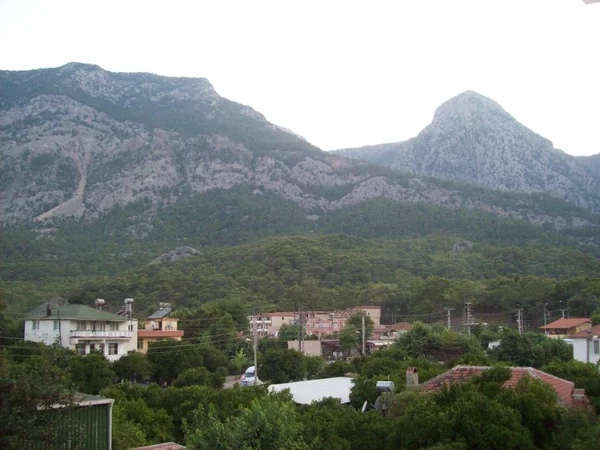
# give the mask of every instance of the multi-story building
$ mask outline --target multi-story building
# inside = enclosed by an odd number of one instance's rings
[[[127,299],[124,315],[120,315],[82,305],[67,305],[54,308],[48,306],[44,312],[33,313],[25,319],[24,337],[26,341],[40,342],[49,345],[56,343],[81,355],[85,355],[95,351],[103,354],[113,362],[129,352],[136,350],[138,321],[131,317],[131,305],[132,299]],[[131,300],[128,304],[127,300]]]
[[[303,313],[303,325],[307,334],[314,335],[321,337],[337,335],[345,326],[348,319],[352,316],[358,313],[364,313],[372,320],[374,328],[378,328],[382,325],[380,324],[381,314],[381,306],[360,306],[358,307],[330,312],[309,312]]]
[[[250,331],[256,330],[256,332],[259,337],[272,336],[276,336],[282,325],[293,325],[296,323],[297,313],[291,312],[274,312],[272,313],[258,313],[248,317],[250,329]]]
[[[255,329],[259,337],[270,336],[276,336],[279,330],[282,325],[301,325],[305,330],[306,334],[311,335],[316,335],[320,337],[335,335],[341,331],[344,327],[348,318],[357,313],[364,312],[373,322],[375,328],[380,327],[381,309],[379,306],[360,306],[355,308],[333,311],[313,311],[289,312],[259,313],[248,317],[251,331]]]
[[[178,330],[178,318],[167,317],[171,311],[169,305],[165,303],[159,304],[160,309],[148,317],[144,324],[144,329],[138,330],[138,343],[137,347],[139,352],[146,353],[150,343],[167,339],[173,339],[181,342],[184,335],[184,330]]]

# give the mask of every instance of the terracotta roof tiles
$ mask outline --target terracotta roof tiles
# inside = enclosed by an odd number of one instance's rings
[[[587,318],[564,318],[550,323],[544,326],[540,327],[540,329],[566,329],[578,326],[587,323],[591,323],[591,319]]]
[[[574,388],[574,383],[531,367],[511,367],[511,378],[504,383],[502,387],[513,388],[525,377],[529,377],[540,380],[548,384],[554,389],[558,396],[560,403],[566,406],[583,406],[587,407],[589,401],[583,390]],[[444,385],[449,385],[471,381],[471,379],[491,367],[483,366],[457,366],[452,369],[423,383],[420,387],[427,392],[439,392]],[[579,400],[574,400],[573,396],[575,393]]]

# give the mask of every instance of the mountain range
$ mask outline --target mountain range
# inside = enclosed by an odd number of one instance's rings
[[[0,213],[4,227],[34,227],[51,229],[67,217],[90,223],[130,205],[144,205],[137,219],[151,230],[161,210],[215,190],[242,187],[255,196],[273,194],[300,207],[313,222],[330,213],[379,198],[408,203],[426,203],[450,209],[468,209],[563,229],[598,224],[599,197],[598,157],[581,162],[553,148],[550,142],[520,125],[494,102],[471,91],[460,95],[439,107],[432,124],[410,142],[325,153],[294,133],[270,123],[257,111],[219,96],[206,79],[165,77],[141,73],[112,73],[94,65],[73,63],[57,68],[22,71],[0,71]]]

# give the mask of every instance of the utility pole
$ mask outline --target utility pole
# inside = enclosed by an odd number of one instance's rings
[[[544,302],[543,309],[544,318],[543,316],[544,323],[544,326],[547,325],[547,302]]]
[[[565,312],[569,311],[568,310],[568,308],[564,308],[560,310],[561,312],[562,317],[564,320],[565,316]]]
[[[304,343],[303,322],[303,306],[299,304],[299,345],[298,347],[300,352],[304,353]]]
[[[365,319],[364,312],[361,316],[362,332],[362,354],[364,357],[366,352],[365,343]]]
[[[519,307],[517,310],[517,321],[519,334],[522,335],[523,333],[523,316],[522,318],[523,309]]]
[[[465,312],[466,322],[464,325],[467,329],[467,333],[470,337],[471,333],[471,328],[474,324],[472,323],[471,306],[471,302],[465,302],[464,304],[465,308]]]
[[[444,311],[446,312],[447,318],[447,329],[450,330],[451,328],[451,311],[455,310],[453,309],[455,308],[444,307]]]
[[[257,338],[256,317],[256,311],[253,317],[253,334],[254,334],[253,338],[254,360],[254,370],[255,368],[254,385],[256,385],[257,384],[258,376],[257,353],[258,340]]]

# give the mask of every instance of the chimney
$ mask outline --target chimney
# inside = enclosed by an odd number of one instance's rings
[[[406,371],[406,388],[409,389],[417,387],[419,383],[418,376],[418,369],[415,367],[408,367]]]
[[[572,396],[574,402],[578,402],[582,403],[584,402],[586,397],[585,390],[586,389],[574,389]]]
[[[132,318],[132,304],[134,300],[133,298],[127,298],[124,300],[125,306],[125,311],[128,318]]]

